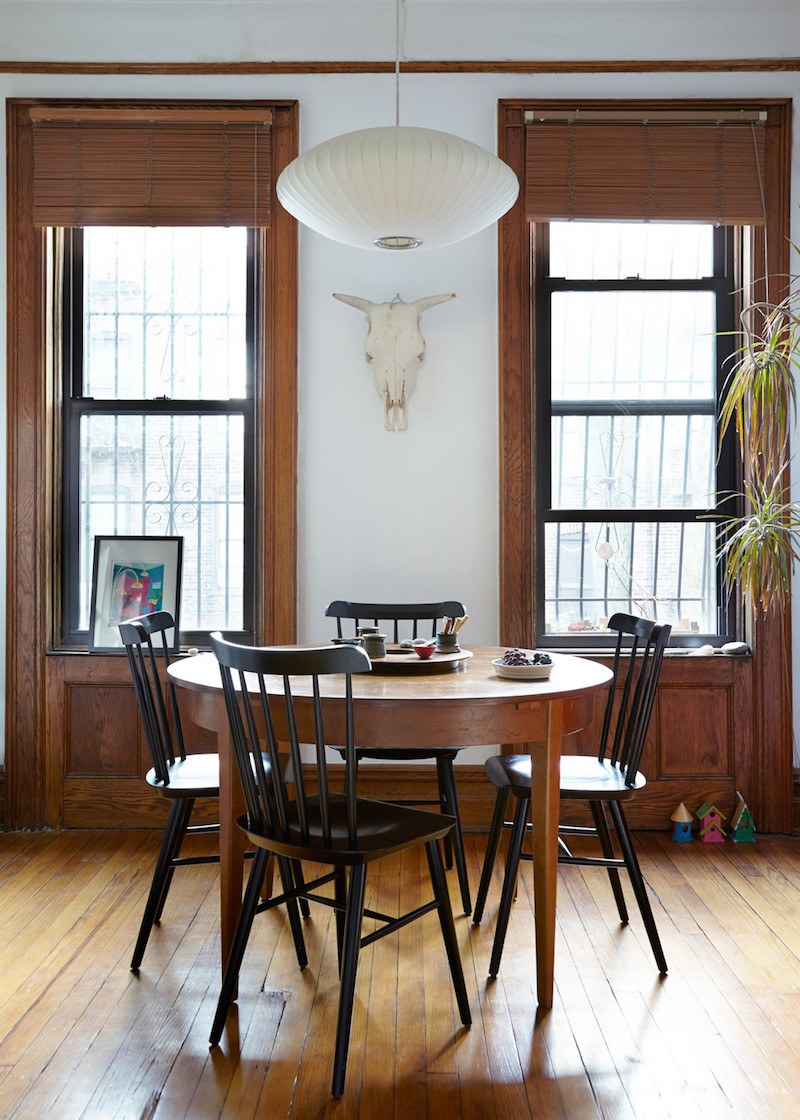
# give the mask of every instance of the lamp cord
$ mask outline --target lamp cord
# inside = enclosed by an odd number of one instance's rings
[[[400,123],[400,60],[401,28],[401,7],[402,9],[402,26],[404,32],[405,26],[405,0],[396,0],[395,41],[395,122],[398,127]]]

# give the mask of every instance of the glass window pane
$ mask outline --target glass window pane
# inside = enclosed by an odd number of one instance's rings
[[[715,420],[712,416],[665,416],[586,415],[554,417],[552,424],[552,509],[668,508],[705,510],[714,505],[716,436]]]
[[[572,279],[623,279],[637,276],[642,279],[694,279],[713,275],[713,226],[700,224],[585,222],[554,222],[550,224],[550,276]]]
[[[578,523],[548,524],[545,529],[545,634],[591,633],[604,630],[609,616],[618,611],[645,616],[672,625],[675,633],[713,633],[717,631],[716,598],[715,526],[712,522],[635,524],[613,521],[600,524]]]
[[[93,541],[94,535],[180,535],[184,536],[181,618],[181,629],[237,629],[243,626],[244,494],[244,420],[241,414],[228,416],[168,415],[83,416],[81,424],[80,532],[80,628],[88,628]]]
[[[551,361],[553,400],[709,400],[715,397],[715,298],[711,292],[558,292],[553,294]]]
[[[97,227],[84,230],[84,393],[98,399],[241,399],[247,394],[246,295],[247,230],[240,228],[115,228]]]

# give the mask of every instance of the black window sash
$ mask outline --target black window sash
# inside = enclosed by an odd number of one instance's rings
[[[569,523],[687,524],[707,519],[717,524],[738,505],[741,476],[734,432],[731,425],[718,451],[715,469],[717,503],[712,509],[624,508],[554,509],[552,498],[552,418],[560,416],[624,415],[660,416],[679,415],[718,415],[718,405],[730,362],[736,350],[735,328],[734,227],[718,227],[713,234],[714,276],[683,280],[644,280],[637,278],[598,280],[567,279],[549,275],[549,224],[536,224],[533,255],[534,293],[533,319],[535,343],[534,395],[536,400],[534,487],[536,538],[534,543],[537,643],[551,647],[590,648],[608,644],[602,634],[545,634],[545,525]],[[551,323],[553,293],[565,291],[673,291],[712,292],[715,297],[717,333],[716,338],[716,400],[553,401],[551,371],[552,346]],[[712,638],[730,639],[736,635],[739,624],[735,604],[723,587],[723,563],[715,559],[718,627],[716,635],[674,635],[672,645]]]
[[[243,518],[244,522],[243,627],[238,631],[225,631],[231,636],[239,635],[245,640],[255,640],[255,479],[256,417],[255,386],[257,281],[256,239],[254,231],[248,229],[246,295],[246,397],[239,399],[97,399],[83,395],[84,381],[83,370],[84,276],[83,229],[65,230],[63,301],[62,509],[61,618],[61,644],[66,647],[87,646],[88,632],[78,626],[80,607],[80,430],[83,417],[91,415],[121,416],[126,415],[157,416],[186,415],[243,417],[244,439],[244,475]],[[183,630],[180,636],[182,646],[208,645],[209,630]]]

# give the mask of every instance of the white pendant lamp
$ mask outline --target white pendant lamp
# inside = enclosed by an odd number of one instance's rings
[[[394,250],[441,247],[473,235],[499,219],[514,204],[520,188],[512,169],[486,149],[446,132],[399,125],[399,4],[398,0],[395,73],[396,93],[396,125],[365,129],[337,136],[312,148],[289,164],[278,177],[277,192],[281,204],[302,224],[338,242],[362,248]]]

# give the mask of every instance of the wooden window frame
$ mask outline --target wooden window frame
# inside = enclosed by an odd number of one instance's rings
[[[536,592],[534,547],[536,460],[532,434],[535,430],[533,284],[530,226],[525,217],[525,111],[543,102],[517,99],[498,102],[498,154],[516,171],[523,186],[518,201],[498,224],[499,418],[499,629],[502,644],[528,647],[536,631],[535,614]],[[792,819],[791,625],[788,611],[780,615],[750,617],[748,639],[753,649],[753,771],[760,785],[755,797],[762,829],[789,833]],[[608,109],[657,107],[665,109],[765,109],[768,115],[764,176],[766,185],[766,231],[773,298],[785,284],[790,271],[791,103],[790,99],[731,100],[701,100],[548,102],[554,108]],[[764,237],[752,238],[752,277],[764,277]]]
[[[6,677],[6,829],[57,827],[61,820],[60,779],[64,764],[55,728],[61,715],[48,704],[48,665],[84,655],[52,653],[58,619],[53,557],[58,546],[59,464],[59,377],[51,329],[52,309],[48,304],[53,287],[46,235],[33,221],[33,146],[31,110],[49,105],[44,99],[8,99],[6,110],[8,171],[7,242],[8,309],[7,358],[7,397],[8,417]],[[260,439],[256,452],[257,551],[261,576],[256,591],[256,625],[259,642],[290,643],[296,639],[297,323],[297,223],[278,205],[264,239],[259,330],[263,343],[256,373],[256,399],[261,402]],[[298,153],[298,109],[296,101],[271,101],[272,181]],[[138,109],[141,101],[94,101],[97,108]],[[219,108],[220,102],[160,102],[163,107]],[[109,658],[92,658],[98,666]]]

